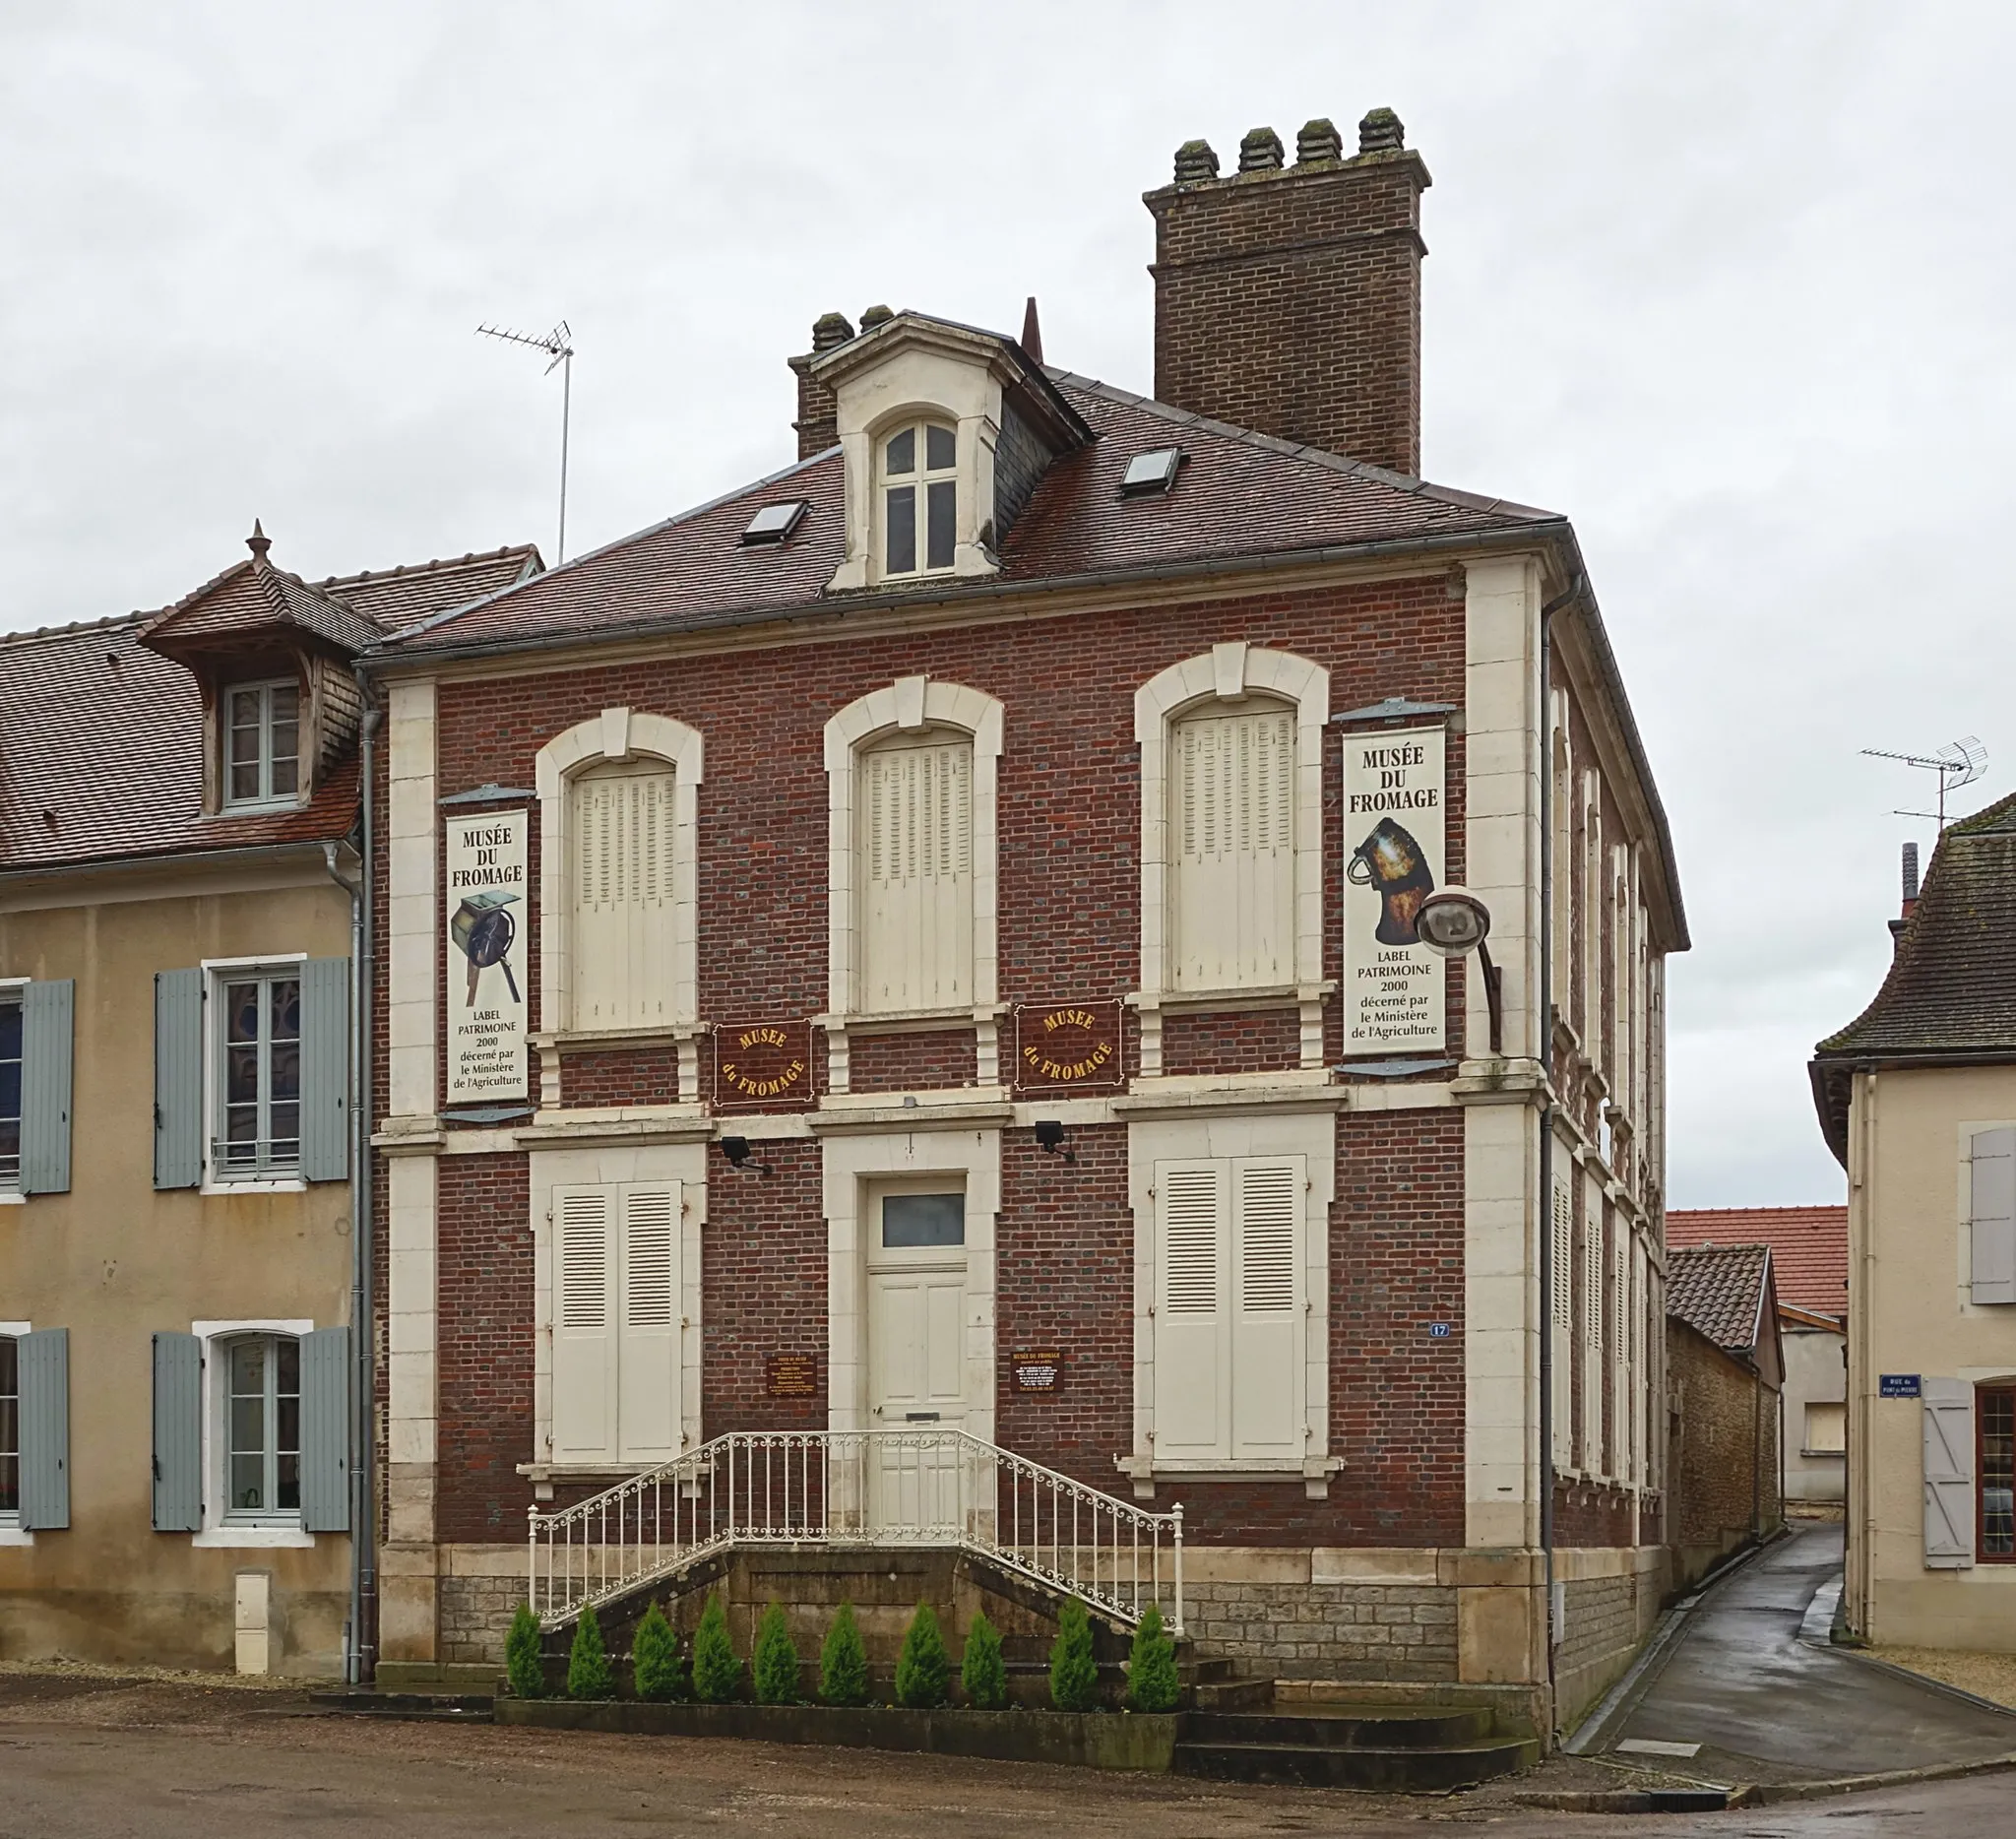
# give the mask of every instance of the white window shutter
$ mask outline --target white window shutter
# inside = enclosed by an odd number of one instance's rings
[[[674,773],[655,765],[595,773],[576,781],[570,790],[573,1022],[585,1029],[661,1026],[672,1020],[671,955]]]
[[[1975,1499],[1973,1387],[1963,1380],[1926,1376],[1921,1381],[1923,1465],[1923,1563],[1925,1568],[1971,1568],[1974,1562]]]
[[[1223,1160],[1159,1163],[1156,1168],[1157,1265],[1154,1400],[1155,1457],[1169,1460],[1219,1459],[1230,1455],[1229,1166]]]
[[[1573,1265],[1574,1238],[1572,1205],[1568,1180],[1557,1177],[1553,1185],[1551,1219],[1551,1395],[1553,1459],[1557,1466],[1568,1466],[1571,1456],[1574,1307]]]
[[[620,1328],[617,1355],[617,1439],[619,1460],[626,1464],[657,1463],[677,1456],[680,1446],[681,1278],[679,1248],[682,1207],[681,1185],[677,1181],[628,1184],[620,1190],[621,1218]]]
[[[1971,1298],[1976,1304],[2016,1304],[2016,1128],[2007,1127],[1975,1133],[1971,1139]]]
[[[859,1005],[874,1012],[966,1005],[972,1000],[974,913],[973,750],[970,740],[935,738],[921,744],[906,743],[872,749],[859,759],[856,885],[859,889],[861,939]]]
[[[1299,1462],[1305,1451],[1303,1413],[1306,1313],[1305,1170],[1302,1158],[1237,1160],[1232,1164],[1234,1271],[1232,1285],[1231,1453],[1234,1457]]]
[[[1173,982],[1177,987],[1215,988],[1293,983],[1295,976],[1295,833],[1296,734],[1294,714],[1275,708],[1189,717],[1174,726],[1169,752],[1169,930]]]
[[[552,1456],[559,1463],[605,1463],[615,1460],[616,1378],[613,1234],[614,1188],[582,1187],[554,1189],[553,1222],[554,1322],[552,1340]]]

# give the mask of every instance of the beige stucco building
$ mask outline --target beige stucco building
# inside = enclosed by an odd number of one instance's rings
[[[1917,899],[1909,885],[1895,961],[1881,991],[1862,1017],[1819,1046],[1811,1071],[1823,1128],[1850,1177],[1850,1254],[1847,1614],[1853,1629],[1873,1641],[2016,1653],[2016,797],[1947,830]]]

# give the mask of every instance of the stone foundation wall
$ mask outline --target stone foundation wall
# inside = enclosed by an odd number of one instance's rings
[[[1205,1582],[1185,1585],[1186,1631],[1204,1652],[1247,1663],[1247,1671],[1304,1678],[1347,1678],[1430,1682],[1457,1680],[1457,1597],[1453,1590],[1430,1584],[1287,1584],[1256,1582]]]
[[[447,1664],[503,1664],[506,1638],[514,1613],[525,1596],[523,1575],[515,1576],[447,1576],[439,1584],[439,1659]]]

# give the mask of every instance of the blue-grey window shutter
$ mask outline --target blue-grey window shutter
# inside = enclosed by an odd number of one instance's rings
[[[163,1331],[154,1335],[153,1425],[153,1526],[158,1532],[198,1532],[203,1524],[202,1452],[202,1343],[196,1335]]]
[[[158,1189],[198,1186],[203,1171],[203,973],[198,969],[158,972],[156,976],[155,1060],[155,1186]]]
[[[1968,1380],[1924,1375],[1921,1382],[1923,1464],[1923,1564],[1925,1568],[1970,1568],[1975,1561],[1974,1387]]]
[[[313,1331],[300,1339],[301,1447],[300,1491],[303,1529],[311,1533],[348,1531],[350,1527],[349,1467],[350,1332],[346,1326]]]
[[[345,1180],[348,1173],[348,1085],[350,1019],[348,959],[308,960],[302,967],[301,1168],[304,1180]]]
[[[2016,1304],[2016,1129],[2004,1127],[1971,1135],[1971,1300],[1977,1304]]]
[[[34,1331],[18,1340],[20,1491],[20,1523],[27,1529],[63,1529],[70,1525],[68,1373],[68,1330],[59,1328]]]
[[[21,1184],[24,1193],[67,1192],[70,1185],[74,982],[68,979],[31,982],[23,991],[23,1045],[21,1141]]]

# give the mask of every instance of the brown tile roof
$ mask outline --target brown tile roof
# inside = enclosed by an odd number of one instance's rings
[[[1748,1353],[1757,1347],[1765,1302],[1770,1294],[1771,1250],[1766,1244],[1699,1246],[1670,1253],[1666,1297],[1667,1312],[1690,1325],[1727,1352]]]
[[[1100,438],[1051,464],[1002,542],[1000,575],[977,583],[934,579],[918,588],[934,597],[1131,570],[1149,574],[1166,568],[1397,540],[1509,531],[1560,523],[1552,514],[1443,488],[1201,417],[1054,369],[1057,390]],[[393,652],[539,643],[639,628],[696,629],[803,612],[839,615],[855,598],[825,593],[843,557],[843,472],[839,449],[835,449],[578,558],[503,594],[396,636]],[[1140,451],[1180,445],[1189,457],[1170,492],[1123,499],[1117,488],[1128,460]],[[740,535],[758,507],[797,496],[809,507],[790,541],[744,548]]]
[[[1765,1244],[1771,1248],[1775,1290],[1780,1303],[1824,1315],[1840,1316],[1846,1313],[1848,1274],[1847,1210],[1845,1204],[1801,1207],[1668,1211],[1665,1219],[1669,1249]]]
[[[170,654],[194,641],[214,641],[287,626],[320,636],[353,654],[367,648],[381,638],[381,631],[344,601],[324,593],[280,568],[246,559],[237,563],[146,623],[145,639]]]
[[[307,585],[344,602],[376,626],[388,630],[486,598],[538,572],[544,566],[536,544],[504,545],[494,550],[326,579]]]

